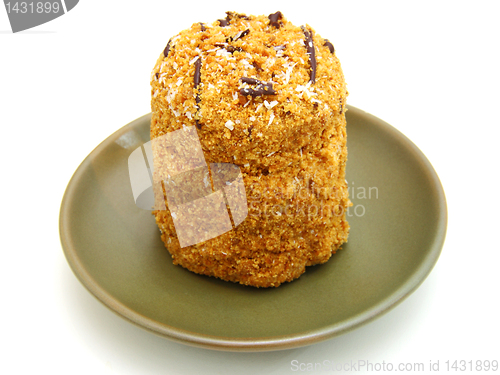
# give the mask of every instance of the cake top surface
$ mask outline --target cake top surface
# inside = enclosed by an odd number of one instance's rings
[[[279,12],[266,16],[249,16],[228,11],[226,18],[215,21],[211,24],[197,23],[171,38],[157,60],[151,75],[152,110],[158,114],[158,121],[151,126],[151,137],[155,138],[168,132],[196,124],[203,147],[211,155],[218,155],[216,162],[233,162],[254,160],[278,152],[293,139],[297,141],[294,147],[298,150],[304,142],[297,134],[307,134],[308,128],[313,132],[322,132],[330,118],[345,111],[346,85],[342,71],[332,43],[320,36],[308,25],[300,27],[293,25]]]

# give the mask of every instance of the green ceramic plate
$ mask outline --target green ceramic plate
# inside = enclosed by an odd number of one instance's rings
[[[82,162],[69,183],[62,202],[60,217],[60,233],[62,245],[69,264],[78,278],[92,294],[112,310],[137,325],[168,338],[188,344],[222,350],[258,351],[298,347],[330,338],[367,323],[395,306],[419,286],[437,261],[445,238],[447,215],[445,198],[441,184],[430,163],[417,147],[398,131],[383,121],[356,108],[350,107],[347,113],[348,153],[347,179],[354,205],[349,211],[351,230],[348,243],[324,265],[311,267],[297,280],[273,289],[257,289],[194,274],[172,263],[170,256],[160,240],[160,233],[150,212],[137,208],[134,203],[129,180],[127,160],[131,152],[149,139],[150,115],[146,115],[121,128],[102,143]]]

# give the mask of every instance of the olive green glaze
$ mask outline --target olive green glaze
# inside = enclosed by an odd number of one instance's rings
[[[348,151],[347,179],[354,207],[350,211],[351,230],[348,243],[324,265],[311,267],[297,280],[272,289],[257,289],[194,274],[172,263],[151,213],[135,206],[130,186],[127,159],[133,150],[149,140],[150,115],[146,115],[123,127],[98,146],[81,164],[70,181],[63,199],[60,214],[60,233],[62,246],[71,268],[86,288],[108,307],[123,317],[153,332],[184,343],[216,349],[250,351],[282,349],[306,345],[336,336],[371,320],[392,308],[417,288],[429,273],[438,259],[445,237],[447,217],[445,198],[441,184],[431,165],[419,149],[397,130],[379,119],[350,106],[347,115]]]

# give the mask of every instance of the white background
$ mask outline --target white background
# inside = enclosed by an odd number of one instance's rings
[[[440,361],[444,373],[446,360],[500,360],[498,289],[500,271],[498,165],[500,63],[498,3],[494,2],[377,2],[292,2],[248,1],[244,3],[204,1],[111,1],[83,0],[62,18],[18,34],[11,34],[6,12],[0,8],[0,40],[1,210],[1,259],[0,264],[2,357],[0,371],[5,374],[91,374],[291,374],[291,360],[303,363],[331,360],[340,363],[360,360],[397,363]],[[350,94],[347,102],[381,118],[402,131],[424,152],[440,176],[447,198],[449,216],[447,238],[439,261],[422,286],[400,305],[376,321],[334,339],[299,349],[264,353],[226,353],[190,347],[158,337],[126,322],[95,299],[76,279],[65,260],[59,241],[58,214],[65,187],[81,161],[103,140],[120,127],[150,111],[149,76],[155,62],[171,36],[195,22],[209,22],[223,17],[226,10],[265,15],[280,10],[296,25],[308,23],[322,36],[332,41],[343,66]]]

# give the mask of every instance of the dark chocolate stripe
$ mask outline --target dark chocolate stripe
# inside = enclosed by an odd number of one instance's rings
[[[167,45],[164,50],[163,52],[164,56],[164,57],[168,57],[168,54],[170,50],[171,39],[170,39],[167,44]]]
[[[249,34],[250,30],[248,29],[245,30],[240,32],[233,37],[229,36],[231,37],[226,38],[226,43],[230,43],[234,41],[236,41],[241,38]]]
[[[279,11],[277,12],[268,16],[268,17],[270,21],[270,25],[276,27],[276,28],[280,28],[281,26],[281,22],[278,21],[281,20],[283,16],[281,12]]]
[[[233,38],[231,39],[234,41],[238,40],[238,39],[242,38],[250,33],[250,30],[248,29],[245,30],[239,33]]]
[[[230,45],[226,47],[226,50],[231,53],[233,53],[237,51],[239,52],[243,52],[243,49],[240,47],[235,47]]]
[[[158,81],[159,75],[158,71],[155,75],[155,76]]]
[[[200,79],[201,63],[201,59],[199,56],[198,58],[195,62],[195,66],[194,81],[194,88],[197,88],[199,85],[201,81]]]
[[[272,83],[268,83],[262,82],[254,78],[242,77],[241,80],[242,82],[257,86],[254,88],[241,88],[239,91],[241,95],[245,96],[249,95],[254,97],[258,96],[269,95],[275,95],[276,93],[273,87]]]
[[[204,24],[202,23],[200,23],[201,30],[202,32],[206,31],[206,28]]]
[[[198,58],[195,63],[194,82],[194,88],[197,89],[200,84],[201,80],[201,57],[198,57]],[[198,114],[200,108],[199,104],[201,100],[199,93],[200,92],[197,92],[196,97],[197,108],[197,112]],[[199,122],[197,118],[195,121],[197,129],[201,129],[202,125]]]
[[[325,39],[324,42],[324,46],[327,46],[329,49],[330,53],[332,53],[333,54],[335,50],[333,44],[327,39]]]
[[[309,62],[311,67],[310,80],[313,84],[315,83],[316,75],[316,71],[317,65],[315,55],[315,50],[311,31],[307,30],[306,27],[303,26],[301,27],[304,33],[305,37],[305,41],[307,53],[309,56]]]
[[[225,27],[229,25],[229,20],[225,19],[220,19],[216,20],[219,21],[219,25],[222,27]]]
[[[228,52],[233,53],[236,51],[241,52],[243,52],[243,49],[240,47],[235,47],[226,43],[215,43],[214,46],[223,48],[227,50]]]
[[[262,82],[257,79],[253,78],[246,77],[242,77],[240,80],[245,83],[254,85],[255,84],[261,84]]]

